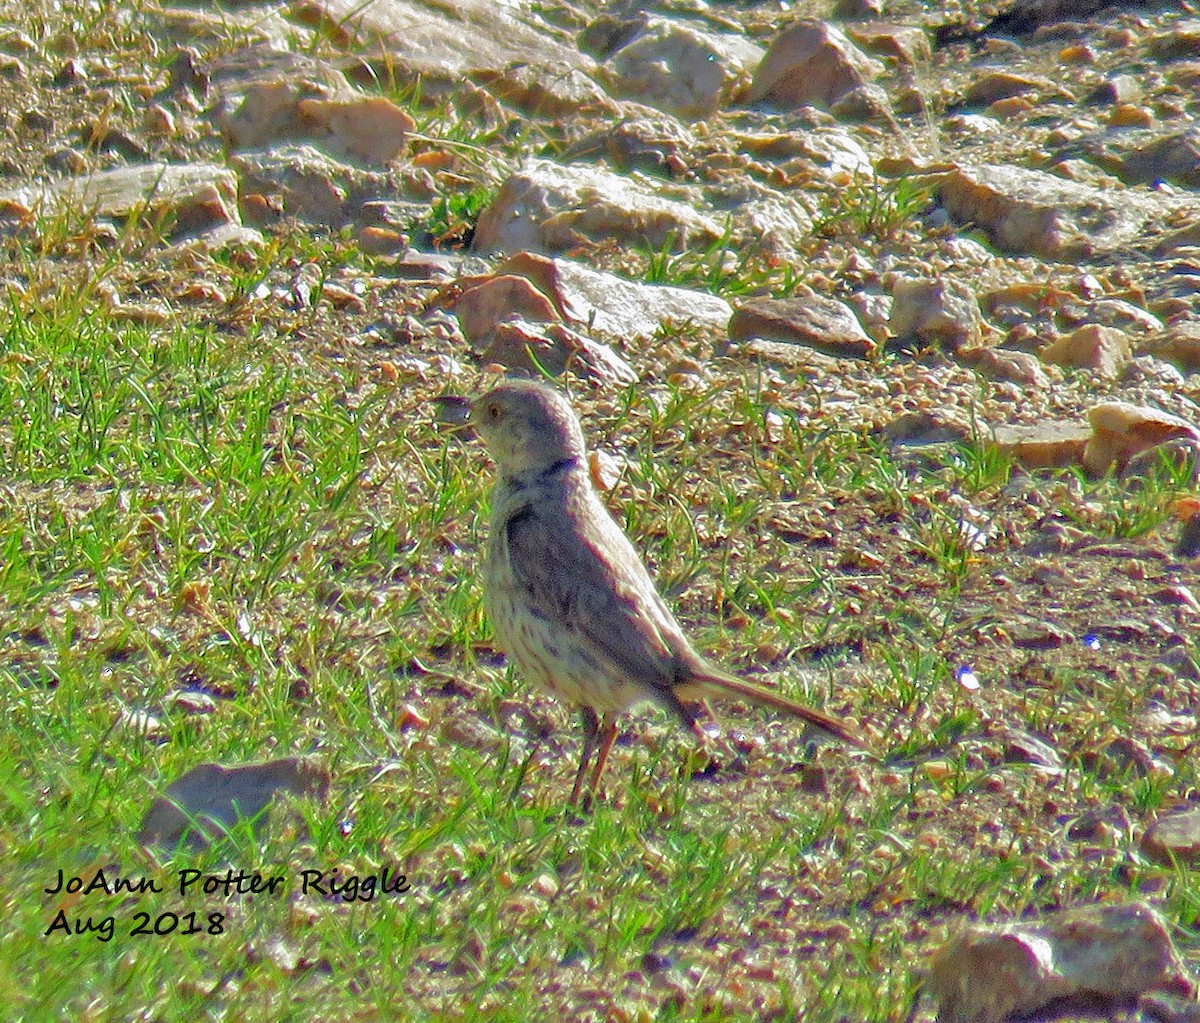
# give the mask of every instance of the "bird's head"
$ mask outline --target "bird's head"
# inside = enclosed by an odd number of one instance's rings
[[[460,399],[442,399],[447,411],[453,401],[454,414],[464,427],[471,427],[485,443],[501,474],[511,476],[542,470],[566,459],[586,460],[586,445],[579,421],[567,398],[550,386],[530,380],[509,379],[501,383],[484,395],[464,401]]]

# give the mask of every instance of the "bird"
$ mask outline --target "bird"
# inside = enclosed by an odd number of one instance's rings
[[[617,716],[635,704],[653,700],[705,741],[698,705],[712,697],[735,697],[797,717],[828,738],[869,750],[869,744],[847,723],[716,667],[698,653],[661,595],[641,557],[605,505],[592,482],[584,432],[572,405],[559,390],[535,380],[507,379],[480,396],[465,400],[459,419],[482,440],[495,465],[488,534],[481,566],[484,609],[499,645],[524,678],[581,709],[584,742],[568,806],[578,806],[588,768],[592,764],[583,806],[586,811],[595,797],[617,732]]]

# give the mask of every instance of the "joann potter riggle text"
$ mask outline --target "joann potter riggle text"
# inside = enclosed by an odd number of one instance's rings
[[[411,887],[405,875],[396,873],[388,866],[379,873],[365,876],[312,869],[300,870],[294,877],[300,885],[300,895],[310,894],[339,896],[345,901],[372,901],[376,894],[405,894]],[[228,870],[223,874],[205,874],[195,869],[178,870],[178,887],[181,898],[201,894],[230,898],[236,894],[258,894],[281,895],[286,888],[287,875],[264,876],[258,872]],[[155,878],[108,876],[101,867],[87,880],[77,876],[68,877],[60,867],[53,885],[44,889],[45,894],[52,895],[64,892],[84,896],[96,894],[107,895],[161,893],[166,889]]]
[[[412,889],[406,877],[385,866],[379,873],[364,876],[312,869],[299,870],[293,877],[300,896],[332,898],[347,902],[370,902],[378,895],[401,895]],[[280,898],[288,889],[287,875],[265,876],[258,872],[228,870],[223,874],[207,874],[193,868],[176,871],[180,898],[213,897],[228,899],[238,895],[263,895]],[[46,895],[77,895],[76,903],[87,897],[108,897],[164,893],[166,881],[147,877],[122,877],[99,869],[89,877],[69,876],[60,868],[50,886],[43,889]],[[131,935],[213,935],[225,933],[225,913],[172,912],[168,910],[155,916],[143,911],[130,912]],[[43,934],[47,937],[92,934],[100,941],[112,940],[117,927],[116,916],[109,915],[97,918],[79,913],[77,905],[72,905],[73,915],[61,907]]]

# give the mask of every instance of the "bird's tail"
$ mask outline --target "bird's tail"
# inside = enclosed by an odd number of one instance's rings
[[[829,737],[865,750],[870,750],[871,746],[857,731],[830,715],[787,698],[739,677],[710,669],[694,672],[693,680],[676,688],[676,696],[685,701],[724,696],[740,696],[755,704],[787,713],[801,719]]]

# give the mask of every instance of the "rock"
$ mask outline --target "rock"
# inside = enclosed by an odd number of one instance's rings
[[[1186,373],[1191,373],[1200,370],[1200,321],[1187,321],[1172,326],[1158,335],[1145,339],[1138,348],[1139,354],[1145,353],[1170,362]]]
[[[1139,997],[1137,1003],[1141,1019],[1152,1020],[1156,1023],[1200,1023],[1200,1004],[1193,999],[1166,993],[1148,993]]]
[[[895,336],[902,339],[914,339],[926,345],[937,345],[950,352],[978,347],[982,344],[982,318],[975,295],[967,285],[951,278],[923,279],[901,278],[895,282],[890,329]]]
[[[960,138],[973,141],[981,141],[994,138],[1000,134],[1003,129],[999,121],[992,117],[982,114],[967,113],[954,115],[946,119],[944,125],[947,131]]]
[[[840,363],[838,359],[805,346],[753,338],[745,342],[739,343],[730,342],[720,347],[719,355],[744,362],[760,362],[803,374],[814,379],[825,379],[838,370]]]
[[[929,117],[926,93],[923,88],[911,81],[907,81],[895,90],[893,103],[895,111],[905,117]]]
[[[1028,621],[1023,628],[1012,628],[1008,629],[1013,647],[1019,649],[1044,651],[1059,649],[1074,641],[1076,637],[1071,632],[1052,622],[1042,621]]]
[[[592,77],[596,65],[564,34],[536,16],[531,6],[493,3],[489,0],[456,0],[451,4],[413,0],[374,0],[366,5],[359,0],[302,0],[292,6],[292,16],[301,22],[329,27],[344,37],[347,48],[362,51],[382,49],[389,65],[406,80],[416,81],[417,77],[459,82],[482,70],[500,70],[519,63],[545,68],[547,76],[568,66]]]
[[[269,150],[232,155],[228,161],[241,177],[243,208],[250,196],[260,196],[255,205],[308,223],[338,227],[354,222],[364,206],[389,193],[389,183],[384,175],[340,162],[310,145],[275,145]],[[427,206],[416,207],[424,213]]]
[[[1126,333],[1146,334],[1162,330],[1164,325],[1159,318],[1127,301],[1111,298],[1100,298],[1083,304],[1068,298],[1061,307],[1061,317],[1069,322],[1097,324],[1118,329]]]
[[[893,445],[915,447],[945,444],[969,444],[975,433],[975,426],[955,408],[943,409],[932,408],[900,414],[884,425],[881,431],[883,438]]]
[[[1142,96],[1142,86],[1140,81],[1137,77],[1127,74],[1116,74],[1109,77],[1089,94],[1088,101],[1093,103],[1117,106],[1133,103]]]
[[[1196,59],[1174,64],[1164,70],[1167,83],[1182,90],[1195,89],[1200,82],[1200,59]]]
[[[646,25],[650,16],[643,11],[640,5],[611,5],[610,12],[602,13],[590,21],[575,38],[580,50],[602,61],[632,40]]]
[[[1183,227],[1173,231],[1168,230],[1163,233],[1161,238],[1151,251],[1155,256],[1169,256],[1183,249],[1183,255],[1190,255],[1191,251],[1200,245],[1200,216],[1185,222]],[[1176,271],[1180,276],[1184,293],[1193,297],[1198,290],[1195,286],[1198,276],[1194,266],[1189,267],[1185,264]],[[1194,311],[1194,304],[1188,303],[1185,308],[1190,311]]]
[[[1067,829],[1067,837],[1073,841],[1100,842],[1114,842],[1119,838],[1127,836],[1132,833],[1133,828],[1127,812],[1121,804],[1112,804],[1106,807],[1095,807],[1087,810],[1072,822]]]
[[[1141,184],[1159,181],[1167,181],[1189,188],[1200,186],[1200,128],[1190,127],[1183,130],[1164,134],[1150,130],[1121,133],[1105,132],[1085,141],[1083,149],[1089,159],[1103,169],[1127,184]]]
[[[202,849],[242,820],[255,818],[282,793],[325,801],[331,780],[327,769],[307,758],[290,757],[268,762],[231,767],[208,763],[193,768],[168,786],[164,796],[156,799],[145,815],[138,836],[139,843],[174,848],[185,835],[190,849]]]
[[[0,52],[17,55],[34,55],[42,52],[42,46],[26,33],[19,30],[10,28],[0,35]]]
[[[1119,379],[1124,383],[1174,388],[1182,385],[1185,379],[1182,373],[1173,365],[1165,361],[1149,356],[1138,356],[1127,362]]]
[[[1166,604],[1183,608],[1193,616],[1200,611],[1200,601],[1190,587],[1177,584],[1160,588],[1151,594],[1154,600]],[[1166,761],[1155,758],[1152,762],[1152,772],[1159,777],[1169,777],[1174,774],[1174,770]]]
[[[406,136],[416,127],[413,118],[384,97],[347,97],[335,100],[303,99],[296,105],[299,122],[306,136],[321,141],[335,153],[341,152],[371,165],[385,165],[397,157],[406,147]]]
[[[1138,406],[1122,401],[1111,401],[1092,406],[1087,415],[1093,431],[1084,452],[1083,465],[1093,475],[1101,475],[1114,465],[1122,469],[1133,456],[1157,445],[1177,438],[1200,439],[1200,430],[1181,418],[1154,408]]]
[[[146,134],[153,137],[168,139],[175,135],[177,131],[176,119],[166,108],[159,104],[151,104],[146,110],[142,119],[142,127]]]
[[[77,60],[72,58],[63,63],[54,73],[51,79],[52,85],[61,88],[73,86],[84,86],[89,78],[86,68]]]
[[[1160,477],[1166,469],[1174,479],[1188,480],[1194,485],[1200,475],[1200,441],[1185,437],[1181,437],[1162,442],[1131,457],[1122,472],[1122,479],[1130,480]]]
[[[960,360],[985,377],[994,380],[1010,381],[1024,387],[1040,390],[1050,387],[1050,379],[1042,368],[1037,357],[1025,352],[983,347],[958,353]]]
[[[902,64],[910,66],[931,59],[932,53],[929,36],[923,27],[916,25],[902,25],[878,23],[870,23],[859,25],[848,25],[845,30],[850,40],[863,49],[871,53],[893,58]]]
[[[1095,66],[1099,61],[1099,55],[1094,47],[1084,42],[1070,43],[1058,51],[1058,59],[1063,65]]]
[[[1114,328],[1091,324],[1087,324],[1073,331],[1062,335],[1042,348],[1039,355],[1044,362],[1066,367],[1089,369],[1103,377],[1116,378],[1132,355],[1130,340],[1125,333]]]
[[[464,337],[476,345],[493,345],[484,360],[527,369],[532,367],[525,345],[551,360],[546,366],[560,373],[570,357],[581,361],[590,377],[610,383],[636,379],[628,365],[618,357],[591,351],[595,343],[573,331],[540,330],[535,323],[560,323],[625,339],[652,335],[670,323],[694,323],[722,329],[732,313],[729,305],[717,297],[684,289],[633,282],[565,260],[553,260],[534,253],[521,253],[499,264],[495,274],[457,281],[457,295],[445,305],[456,314]],[[519,320],[519,327],[509,330],[506,324]]]
[[[538,376],[544,371],[557,376],[569,369],[574,373],[606,387],[624,386],[637,382],[638,376],[629,364],[613,350],[574,331],[562,324],[532,324],[519,319],[510,319],[497,325],[492,333],[492,342],[480,357],[481,364],[495,363]]]
[[[607,160],[617,171],[640,170],[646,173],[674,178],[683,177],[698,145],[695,135],[673,117],[655,112],[655,116],[638,116],[590,133],[569,146],[562,155],[562,162],[567,163],[577,160]]]
[[[870,358],[877,345],[865,332],[853,311],[843,303],[817,294],[809,289],[803,289],[793,297],[786,299],[757,298],[746,301],[738,306],[729,321],[728,332],[731,341],[740,342],[755,338],[805,345],[832,356],[855,358]]]
[[[1111,127],[1118,128],[1124,127],[1133,128],[1149,128],[1155,126],[1156,118],[1152,109],[1146,106],[1134,104],[1122,104],[1113,108],[1109,116],[1108,122]]]
[[[1000,1023],[1010,1017],[1032,1014],[1059,1000],[1072,999],[1108,1016],[1149,991],[1193,996],[1195,987],[1171,939],[1171,927],[1152,907],[1142,902],[1093,905],[1055,914],[1038,923],[1025,922],[995,926],[971,926],[936,955],[929,970],[927,989],[939,1004],[939,1023]]]
[[[763,50],[742,36],[706,32],[684,21],[654,17],[647,19],[639,31],[609,57],[602,68],[613,92],[689,120],[696,120],[710,116],[727,103],[733,93],[744,88],[752,71],[763,59]]]
[[[357,236],[358,247],[361,252],[372,255],[385,256],[399,255],[408,249],[410,239],[405,235],[393,229],[379,226],[371,225],[359,229]]]
[[[1085,811],[1068,826],[1066,834],[1070,840],[1095,842],[1104,839],[1112,841],[1130,835],[1134,828],[1125,807],[1117,803],[1102,807],[1094,807]]]
[[[350,86],[344,76],[326,64],[300,55],[256,47],[230,56],[213,67],[213,80],[219,96],[213,116],[231,151],[261,150],[282,141],[306,140],[318,143],[333,156],[348,157],[373,165],[386,165],[404,150],[408,133],[416,126],[412,118],[387,98],[365,96]]]
[[[137,303],[118,301],[111,305],[109,310],[114,319],[129,323],[134,323],[146,326],[160,326],[170,323],[175,316],[170,305],[162,301],[157,301]]]
[[[245,44],[267,44],[284,50],[297,42],[297,25],[285,16],[282,7],[272,5],[249,4],[217,8],[211,5],[195,5],[163,6],[155,9],[153,16],[162,26],[164,40],[169,43],[186,44],[187,48],[197,47],[207,52],[227,50],[232,41]],[[203,99],[203,93],[198,89],[189,94],[177,93],[174,97],[190,105],[193,99]]]
[[[1176,499],[1171,505],[1171,516],[1182,523],[1179,535],[1171,551],[1175,557],[1181,559],[1191,559],[1200,555],[1200,499],[1189,497]],[[1197,674],[1195,662],[1184,651],[1168,652],[1160,663],[1176,674],[1182,673],[1185,677],[1195,681]]]
[[[296,106],[302,98],[326,99],[356,94],[340,71],[325,61],[270,44],[255,44],[228,53],[206,70],[206,83],[214,95],[210,116],[231,150],[251,150],[261,148],[281,138],[295,137]]]
[[[207,96],[210,83],[210,68],[194,47],[177,47],[168,68],[168,85],[155,97],[158,99],[177,98],[183,95],[191,95],[201,99]]]
[[[1179,646],[1167,649],[1157,663],[1168,672],[1173,680],[1190,683],[1200,682],[1200,663],[1190,655],[1185,647]],[[1187,521],[1200,523],[1200,514],[1195,514]],[[1186,556],[1193,557],[1197,555],[1191,554]]]
[[[1018,0],[1006,7],[1004,11],[983,28],[982,32],[992,35],[998,34],[1023,35],[1031,33],[1042,27],[1057,24],[1061,22],[1085,19],[1111,5],[1111,0]]]
[[[627,339],[653,335],[666,325],[689,323],[708,329],[724,329],[733,311],[729,304],[717,296],[676,287],[635,282],[566,259],[550,259],[534,253],[519,253],[496,266],[496,273],[518,274],[529,279],[552,302],[562,319],[569,324],[586,325],[598,332]]]
[[[166,743],[171,737],[171,731],[160,718],[147,711],[121,707],[112,726],[114,730],[125,733],[132,739],[139,739],[155,743]]]
[[[1168,213],[1150,196],[1116,191],[1106,191],[1075,182],[1067,181],[1045,172],[1010,166],[985,165],[971,168],[957,168],[942,176],[937,185],[942,203],[956,222],[973,224],[986,230],[1000,249],[1040,256],[1047,259],[1072,262],[1118,252],[1132,245],[1150,220],[1156,222]]]
[[[1009,457],[1029,469],[1064,468],[1082,463],[1086,447],[1093,431],[1077,422],[1045,420],[1038,423],[1015,426],[999,426],[994,429],[991,442],[1002,455]]]
[[[813,224],[811,215],[797,200],[746,178],[733,187],[710,189],[711,201],[720,208],[728,209],[727,233],[731,249],[751,244],[766,256],[776,260],[788,260],[811,235]]]
[[[508,63],[501,67],[478,69],[470,77],[507,107],[513,108],[531,117],[544,118],[573,118],[590,111],[612,115],[616,105],[595,80],[579,67],[568,63],[548,59],[539,65],[522,62]]]
[[[214,253],[231,250],[239,250],[241,258],[247,258],[251,250],[261,247],[264,239],[261,232],[251,227],[233,223],[217,225],[199,232],[175,239],[175,247],[178,252],[199,253]]]
[[[295,309],[312,309],[323,297],[327,283],[320,265],[311,261],[300,265],[292,276],[289,296]]]
[[[883,72],[882,65],[858,50],[838,28],[815,19],[803,18],[788,27],[773,40],[766,55],[757,69],[744,101],[751,105],[763,103],[786,109],[809,105],[827,109],[852,92],[870,83]]]
[[[757,159],[776,163],[790,179],[811,177],[816,172],[826,181],[845,175],[871,176],[874,172],[871,159],[860,143],[847,131],[840,127],[824,126],[801,131],[786,132],[764,128],[756,131],[731,131],[731,140],[740,150]]]
[[[466,287],[449,306],[458,318],[463,335],[470,343],[479,344],[490,339],[499,324],[514,318],[527,322],[542,323],[558,322],[560,318],[554,304],[525,277],[508,274],[498,274]]]
[[[135,213],[157,217],[169,216],[174,219],[173,239],[177,240],[227,226],[241,227],[237,206],[238,179],[229,169],[208,164],[148,164],[99,172],[89,175],[59,179],[43,185],[32,185],[0,192],[0,203],[12,203],[29,213],[39,211],[43,216],[65,211],[87,210],[97,217],[125,217]]]
[[[72,148],[66,147],[50,154],[45,161],[47,168],[57,174],[67,176],[82,176],[87,172],[88,162],[83,154]]]
[[[1057,92],[1057,87],[1047,79],[1026,76],[1004,71],[997,71],[984,74],[977,78],[968,86],[963,102],[968,106],[987,106],[999,100],[1030,94]]]
[[[1155,36],[1150,42],[1148,49],[1152,56],[1160,60],[1171,60],[1179,58],[1200,56],[1200,20],[1184,20],[1176,23],[1168,30]]]
[[[29,132],[49,133],[54,129],[55,123],[52,117],[39,109],[30,109],[22,112],[19,123],[20,127]]]
[[[872,290],[855,292],[848,298],[846,303],[852,310],[865,331],[878,344],[884,344],[891,335],[888,326],[890,320],[893,303],[892,296]]]
[[[885,123],[894,127],[894,121],[887,92],[881,87],[872,83],[868,83],[845,93],[831,103],[829,107],[829,113],[839,121],[871,121]]]
[[[1034,101],[1024,96],[1016,96],[1009,98],[999,99],[993,102],[986,107],[987,114],[1001,121],[1022,121],[1028,119],[1035,109]]]
[[[1109,741],[1102,743],[1099,747],[1082,751],[1081,758],[1087,769],[1101,778],[1123,778],[1131,774],[1135,777],[1146,778],[1160,773],[1166,766],[1164,762],[1155,757],[1147,745],[1139,739],[1124,735],[1119,735]]]
[[[403,252],[395,261],[387,263],[388,271],[399,279],[414,281],[442,281],[450,279],[454,274],[457,263],[444,255],[424,253],[410,249]]]
[[[1058,773],[1062,768],[1062,760],[1053,746],[1029,732],[1016,729],[1009,729],[1003,734],[1004,750],[1003,756],[1006,763],[1026,763],[1035,765]]]
[[[507,178],[492,204],[479,217],[472,246],[478,252],[510,252],[533,251],[556,255],[589,243],[609,241],[677,252],[692,247],[703,247],[722,238],[725,229],[713,218],[698,213],[692,204],[666,197],[635,173],[625,177],[599,168],[574,165],[565,167],[550,161],[532,160]]]
[[[164,701],[165,705],[185,715],[205,715],[215,713],[219,707],[214,697],[206,693],[192,690],[179,690],[166,697]]]
[[[149,152],[142,142],[127,133],[104,127],[97,122],[84,128],[85,136],[97,152],[117,154],[130,163],[141,163],[149,159]]]
[[[879,16],[883,11],[883,0],[835,0],[832,16],[837,20],[865,20]]]

